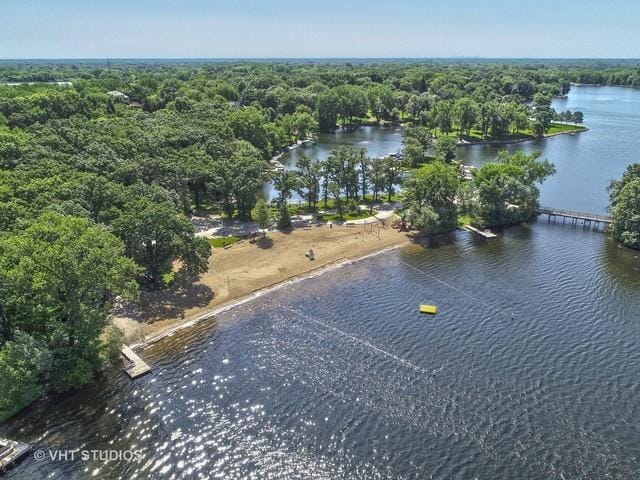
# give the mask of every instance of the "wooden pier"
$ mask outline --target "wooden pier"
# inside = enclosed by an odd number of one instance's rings
[[[24,458],[31,450],[31,445],[16,441],[0,438],[0,473],[4,473],[13,467],[18,462]]]
[[[470,225],[465,225],[464,228],[469,231],[477,234],[483,237],[488,239],[497,237],[497,235],[489,230],[482,230],[474,227]]]
[[[121,352],[125,359],[126,363],[124,369],[131,379],[137,378],[150,372],[151,368],[127,345],[123,345]]]
[[[555,223],[560,217],[562,219],[562,223],[565,224],[569,223],[573,226],[581,225],[585,228],[593,229],[597,231],[605,231],[613,222],[612,218],[605,215],[601,215],[584,212],[573,211],[553,208],[551,207],[539,207],[536,211],[536,215],[546,215],[548,223],[552,221]]]

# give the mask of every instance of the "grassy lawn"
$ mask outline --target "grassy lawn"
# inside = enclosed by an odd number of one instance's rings
[[[482,141],[511,141],[535,139],[533,132],[529,127],[517,133],[511,134],[499,139],[491,137],[485,137],[483,138],[480,131],[475,129],[471,130],[469,135],[463,135],[461,139],[472,143]],[[587,127],[576,125],[571,125],[556,123],[552,123],[546,135],[552,135],[562,133],[581,132],[587,130]],[[457,130],[446,135],[458,141],[459,137]],[[437,129],[434,132],[436,138],[444,135]]]
[[[242,239],[234,236],[228,236],[226,237],[216,237],[208,239],[210,245],[214,248],[223,248],[226,246],[231,245]]]
[[[499,139],[488,136],[489,137],[482,137],[481,131],[473,129],[469,133],[469,135],[463,135],[461,139],[471,143],[483,141],[514,141],[519,140],[530,139],[534,138],[530,131],[526,130],[522,132],[511,134]],[[451,132],[445,136],[447,136],[456,140],[460,140],[460,135],[456,132]],[[444,135],[438,132],[436,136],[441,136]]]
[[[323,210],[335,210],[335,199],[328,199],[326,206],[322,198],[318,203],[315,209],[313,207],[309,208],[307,202],[289,203],[289,210],[291,215],[296,215],[313,214]],[[355,202],[359,205],[377,205],[387,203],[388,195],[380,193],[377,201],[373,201],[372,195],[367,195],[363,198],[361,197]],[[396,202],[400,201],[400,193],[394,193],[391,197],[391,202]],[[361,219],[365,217],[357,217]],[[346,200],[342,200],[346,203]]]
[[[553,134],[569,132],[579,132],[587,130],[587,128],[583,126],[570,125],[564,124],[553,123],[550,128],[547,134]]]
[[[390,120],[381,118],[379,122],[377,120],[374,114],[371,110],[368,110],[365,117],[355,117],[352,119],[353,125],[364,126],[378,126],[401,125],[411,125],[413,119],[405,112],[400,112],[399,115],[395,121]],[[339,121],[338,125],[343,126]]]
[[[314,213],[318,210],[311,207],[310,209],[307,203],[295,203],[291,202],[293,203],[289,203],[289,211],[291,215],[304,215]],[[274,213],[278,213],[275,210]],[[320,204],[319,207],[320,209]]]
[[[197,215],[203,216],[222,213],[219,205],[206,202],[201,202],[200,206],[197,210],[192,202],[191,206],[193,213]]]
[[[462,227],[466,225],[472,225],[473,223],[473,218],[469,215],[460,215],[458,218],[458,227]]]
[[[379,193],[378,200],[374,202],[372,195],[365,195],[364,199],[359,203],[365,204],[369,204],[373,203],[375,205],[379,204],[388,203],[388,196],[385,191],[385,193]],[[393,203],[400,201],[400,194],[397,192],[391,196],[390,202]]]
[[[366,218],[373,215],[367,210],[365,211],[359,211],[354,213],[348,212],[343,213],[343,220],[346,221],[356,220]],[[327,221],[340,221],[338,213],[328,213],[330,214],[325,214],[321,216],[322,220]]]

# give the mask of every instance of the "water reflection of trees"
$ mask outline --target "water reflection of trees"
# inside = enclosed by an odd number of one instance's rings
[[[603,243],[601,259],[604,269],[609,275],[612,281],[614,281],[620,286],[625,288],[640,287],[640,251],[633,250],[623,246],[618,242],[608,237]]]

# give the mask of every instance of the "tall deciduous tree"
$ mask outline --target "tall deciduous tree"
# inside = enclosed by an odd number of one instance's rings
[[[296,163],[296,167],[298,168],[300,175],[300,180],[297,189],[298,194],[306,199],[309,208],[315,208],[319,199],[320,189],[320,183],[322,175],[322,163],[311,159],[303,154]]]
[[[452,131],[453,121],[453,104],[451,100],[442,100],[435,104],[434,110],[435,120],[436,127],[440,130],[440,132],[446,135]]]
[[[387,193],[387,200],[390,202],[395,191],[396,186],[401,182],[401,163],[396,157],[386,156],[382,161],[382,168],[384,180],[384,188]]]
[[[206,191],[208,182],[212,179],[213,160],[206,152],[203,148],[191,148],[180,151],[176,160],[177,164],[181,165],[186,179],[186,183],[192,195],[193,202],[196,209],[200,208],[202,200],[202,196]]]
[[[529,154],[522,152],[500,152],[497,163],[486,163],[478,170],[474,172],[474,183],[477,189],[477,196],[479,200],[478,209],[481,223],[490,226],[514,224],[529,220],[534,213],[537,206],[539,194],[537,185],[556,172],[554,165],[546,160],[539,161],[540,152],[536,152]]]
[[[459,134],[460,138],[464,134],[469,136],[472,128],[475,124],[478,116],[478,108],[475,102],[469,98],[465,97],[456,101],[454,108],[455,119],[458,126]]]
[[[138,199],[126,204],[120,216],[113,223],[114,230],[126,245],[126,253],[144,268],[144,277],[152,286],[159,286],[162,275],[172,270],[171,261],[178,260],[180,265],[178,273],[182,279],[194,279],[207,270],[210,248],[206,240],[195,236],[193,227],[183,214],[177,212],[172,204],[165,203],[156,203],[146,199]]]
[[[403,184],[403,188],[405,203],[409,211],[408,217],[410,222],[419,229],[428,231],[430,233],[438,233],[453,230],[457,227],[457,209],[455,201],[460,185],[460,180],[455,167],[441,162],[435,162],[426,165],[410,174]]]
[[[318,128],[318,123],[308,108],[302,107],[293,113],[284,115],[281,121],[283,127],[288,137],[288,141],[293,142],[304,139],[317,132]]]
[[[0,421],[13,415],[44,393],[46,392],[45,378],[50,374],[52,363],[51,354],[43,341],[37,341],[29,335],[18,330],[13,337],[0,347],[0,391]]]
[[[412,137],[406,137],[404,143],[404,154],[407,166],[411,168],[417,168],[425,159],[425,153],[424,149],[418,140]]]
[[[436,158],[444,162],[449,163],[455,159],[456,155],[456,142],[453,138],[449,137],[442,137],[437,140],[435,149],[436,151]]]
[[[620,181],[612,181],[609,188],[610,200],[610,212],[613,219],[613,230],[615,238],[627,246],[636,249],[640,249],[640,164],[636,164],[629,165]]]
[[[554,116],[554,112],[551,106],[551,101],[550,97],[540,94],[536,94],[534,97],[534,103],[532,109],[532,116],[533,120],[532,127],[535,135],[541,137],[545,135],[549,129]]]
[[[61,391],[81,386],[91,380],[93,373],[101,365],[99,336],[107,322],[107,316],[116,295],[132,296],[137,291],[133,276],[138,270],[133,261],[125,257],[125,249],[122,242],[104,229],[85,219],[46,212],[25,230],[3,238],[0,242],[0,282],[6,290],[2,294],[2,311],[9,317],[11,337],[17,329],[42,341],[51,352],[52,362],[49,378],[53,389]]]
[[[257,203],[252,212],[252,216],[258,223],[263,232],[263,237],[266,237],[266,230],[271,223],[272,218],[270,209],[268,204],[262,199],[258,199]]]
[[[335,130],[340,112],[340,99],[337,93],[333,89],[329,89],[318,96],[317,114],[318,118],[319,130],[326,131]]]
[[[287,229],[291,227],[291,219],[288,204],[289,200],[300,185],[300,178],[298,172],[285,170],[275,173],[273,180],[274,188],[279,192],[277,202],[279,211],[278,226],[281,229]]]
[[[431,147],[433,140],[431,135],[428,129],[424,127],[410,127],[405,130],[405,146],[404,150],[406,162],[410,168],[415,168],[421,164],[426,158],[427,150]]]
[[[375,157],[371,159],[370,180],[371,189],[374,203],[379,200],[379,193],[384,190],[385,180],[385,162],[384,158],[380,157]]]
[[[229,121],[232,129],[236,138],[247,141],[260,150],[264,154],[269,154],[272,146],[270,143],[268,131],[266,127],[268,123],[264,113],[255,107],[247,107],[242,109],[236,110],[231,114]]]
[[[230,218],[236,210],[239,217],[246,218],[250,216],[251,210],[255,204],[257,194],[262,187],[264,182],[267,178],[268,164],[262,159],[258,150],[246,141],[234,141],[230,147],[230,151],[214,162],[212,168],[213,172],[212,181],[213,187],[217,189],[222,197],[224,211]]]

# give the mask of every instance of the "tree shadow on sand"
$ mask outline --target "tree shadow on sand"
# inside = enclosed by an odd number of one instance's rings
[[[142,292],[139,300],[127,307],[127,311],[119,312],[143,323],[152,323],[155,321],[184,317],[185,310],[196,307],[206,307],[213,299],[215,295],[213,291],[208,286],[200,284],[190,284],[157,291],[146,291]]]
[[[274,242],[271,238],[267,237],[262,237],[256,241],[256,246],[259,248],[264,249],[268,249],[272,247]]]

